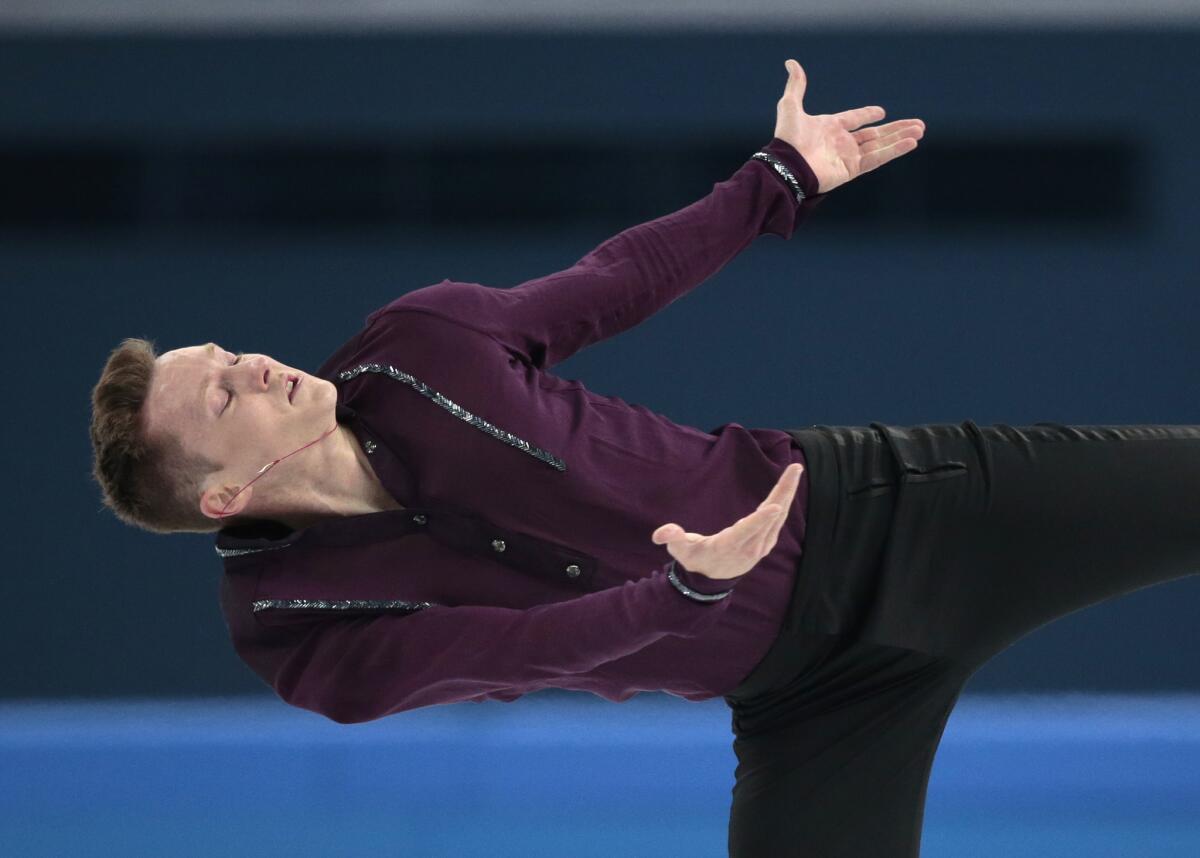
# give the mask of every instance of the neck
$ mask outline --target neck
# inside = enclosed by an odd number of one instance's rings
[[[339,424],[337,429],[320,444],[314,446],[311,451],[321,450],[324,455],[310,460],[312,470],[289,483],[283,494],[272,499],[273,511],[265,508],[260,514],[279,521],[295,530],[302,529],[327,518],[360,515],[401,507],[382,484],[353,432],[345,425]]]

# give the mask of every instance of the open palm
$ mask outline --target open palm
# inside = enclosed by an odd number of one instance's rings
[[[882,126],[862,127],[868,123],[881,120],[886,114],[881,106],[867,106],[833,114],[810,115],[805,112],[803,102],[807,81],[803,68],[793,58],[784,62],[789,74],[784,93],[777,104],[777,121],[774,136],[792,145],[804,158],[818,179],[818,192],[825,193],[916,148],[918,139],[924,135],[925,123],[919,119],[897,120]]]
[[[774,548],[780,531],[789,518],[804,466],[793,462],[785,468],[769,495],[755,510],[716,534],[706,535],[686,531],[675,523],[663,524],[652,533],[651,538],[655,544],[666,544],[669,552],[686,570],[719,580],[733,579],[748,572]]]

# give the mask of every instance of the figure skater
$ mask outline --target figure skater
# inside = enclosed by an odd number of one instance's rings
[[[616,702],[650,690],[698,701],[721,696],[730,707],[737,763],[727,845],[733,858],[918,856],[928,776],[944,726],[966,680],[993,655],[1057,616],[1200,568],[1200,427],[931,424],[749,429],[732,422],[705,432],[553,374],[551,368],[586,347],[630,329],[698,286],[762,233],[787,239],[830,191],[914,150],[925,130],[921,119],[883,120],[879,105],[814,116],[804,112],[805,71],[790,59],[773,138],[700,201],[609,238],[566,270],[507,288],[447,280],[406,293],[381,308],[314,373],[208,342],[157,354],[149,340],[128,339],[112,352],[93,391],[94,472],[106,504],[123,522],[155,532],[216,532],[222,610],[237,654],[284,701],[346,725],[457,701],[512,700],[546,687],[586,691]]]

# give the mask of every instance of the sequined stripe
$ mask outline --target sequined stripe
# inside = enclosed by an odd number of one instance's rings
[[[673,558],[670,562],[667,576],[672,585],[683,594],[697,601],[706,602],[714,602],[726,598],[732,592],[732,588],[728,590],[715,594],[707,594],[695,591],[683,584],[677,576],[675,559]]]
[[[416,611],[433,606],[428,602],[413,602],[398,600],[338,600],[334,601],[318,600],[291,599],[287,600],[257,600],[252,603],[254,612],[272,609],[311,610],[353,610],[360,609],[371,610],[402,609]]]
[[[449,400],[412,376],[391,366],[372,363],[359,366],[339,373],[339,379],[343,381],[349,380],[366,371],[384,373],[396,380],[409,384],[420,393],[464,421],[502,441],[511,445],[549,464],[561,472],[566,470],[565,462],[555,456],[504,430],[500,429]]]
[[[750,157],[768,163],[789,185],[796,197],[798,203],[802,203],[806,196],[797,180],[788,167],[777,158],[769,153],[760,150]]]
[[[241,549],[224,549],[214,546],[214,549],[221,558],[233,557],[265,551],[274,550],[290,547],[291,543],[281,545],[271,546],[261,548]]]

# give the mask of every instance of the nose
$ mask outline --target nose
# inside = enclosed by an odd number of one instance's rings
[[[265,356],[260,355],[252,359],[243,359],[243,363],[249,364],[254,368],[254,372],[249,375],[252,384],[258,389],[270,390],[270,385],[271,369],[269,362]],[[254,383],[254,379],[258,380],[257,384]]]

